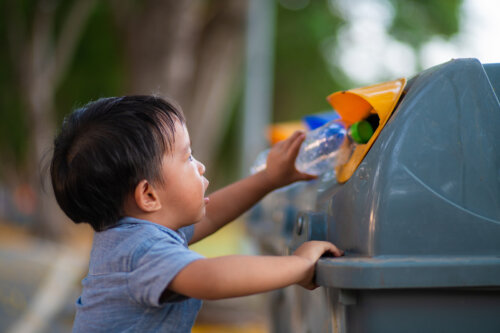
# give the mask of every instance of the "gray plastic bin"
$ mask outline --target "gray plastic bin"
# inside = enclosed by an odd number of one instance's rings
[[[291,315],[299,313],[299,318],[286,322],[287,315],[280,314],[274,325],[277,332],[500,332],[500,106],[497,94],[500,90],[500,64],[483,65],[475,59],[457,59],[424,71],[410,80],[394,113],[353,175],[345,184],[338,184],[331,174],[308,184],[297,184],[273,193],[251,212],[250,226],[256,235],[264,235],[261,244],[269,252],[279,252],[279,245],[286,244],[292,249],[309,239],[329,240],[347,252],[343,258],[320,258],[316,273],[317,283],[325,288],[308,295],[306,291],[283,292],[274,306],[282,306]],[[300,296],[286,297],[287,293]]]

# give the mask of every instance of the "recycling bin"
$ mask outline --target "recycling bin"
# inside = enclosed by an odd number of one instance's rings
[[[249,229],[258,238],[262,252],[277,254],[293,250],[307,240],[329,240],[345,251],[345,256],[338,258],[321,258],[316,265],[316,283],[321,287],[312,292],[291,286],[272,295],[273,331],[279,332],[500,332],[500,94],[500,64],[482,64],[476,59],[457,59],[424,71],[407,81],[403,79],[394,81],[390,98],[382,102],[376,99],[377,85],[361,91],[347,91],[334,94],[328,98],[340,114],[375,113],[380,116],[380,124],[368,144],[358,146],[347,163],[314,181],[294,184],[270,194],[249,213]]]

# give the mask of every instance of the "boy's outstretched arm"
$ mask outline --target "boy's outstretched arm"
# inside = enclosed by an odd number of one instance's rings
[[[202,239],[216,231],[227,223],[232,221],[250,208],[267,194],[273,190],[300,180],[309,180],[315,178],[315,176],[304,174],[296,170],[295,165],[295,160],[305,136],[303,132],[297,131],[289,138],[274,145],[271,149],[268,156],[266,169],[223,188],[215,192],[209,196],[209,203],[206,207],[206,215],[201,221],[195,224],[194,234],[190,242],[190,244]]]
[[[317,286],[313,282],[315,264],[322,254],[329,252],[336,256],[340,256],[344,253],[331,243],[320,241],[311,241],[303,244],[291,256],[228,256],[206,259],[202,259],[192,262],[179,272],[165,291],[169,290],[183,295],[200,299],[218,299],[243,296],[264,292],[288,286],[294,284],[298,284],[308,289],[313,289]]]

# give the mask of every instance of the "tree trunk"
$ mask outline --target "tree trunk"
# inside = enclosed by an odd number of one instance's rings
[[[55,133],[54,121],[54,99],[56,90],[64,75],[71,60],[88,18],[94,4],[94,0],[75,0],[69,10],[68,14],[63,22],[58,39],[54,41],[55,6],[45,1],[40,1],[35,10],[31,33],[11,39],[11,43],[18,43],[12,46],[14,61],[17,65],[21,95],[25,97],[25,105],[28,115],[29,143],[28,169],[29,179],[37,196],[37,202],[34,231],[45,237],[56,239],[67,233],[69,225],[68,219],[57,205],[49,179],[48,166],[50,162],[52,141]],[[12,19],[8,27],[12,34],[16,34],[20,31],[25,31],[24,27],[18,26],[19,22]]]
[[[245,24],[246,1],[221,0],[212,2],[192,0],[178,1],[160,1],[148,0],[135,5],[130,2],[118,1],[113,2],[117,23],[124,35],[126,62],[130,74],[127,94],[156,94],[174,99],[181,105],[187,118],[194,150],[198,158],[206,164],[208,171],[213,163],[215,153],[228,124],[230,105],[234,100],[230,95],[235,93],[235,81],[237,83],[243,55],[242,49]]]

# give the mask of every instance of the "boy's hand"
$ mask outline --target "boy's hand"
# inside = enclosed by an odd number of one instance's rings
[[[327,253],[332,254],[336,257],[342,256],[344,253],[344,251],[340,250],[333,244],[329,242],[323,241],[308,241],[303,244],[292,254],[307,260],[311,263],[310,267],[305,273],[304,277],[298,284],[307,289],[312,290],[318,286],[314,282],[314,271],[315,265],[317,261],[323,254]]]
[[[298,171],[295,167],[295,161],[300,149],[300,147],[305,138],[305,133],[302,131],[297,131],[288,138],[275,144],[270,150],[266,162],[266,169],[262,171],[266,176],[270,185],[274,188],[278,188],[300,180],[309,180],[317,178],[317,176],[305,174]]]

